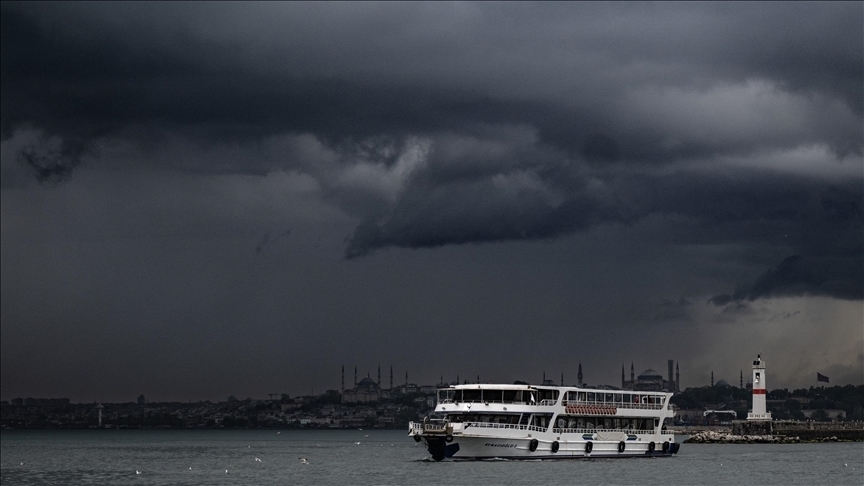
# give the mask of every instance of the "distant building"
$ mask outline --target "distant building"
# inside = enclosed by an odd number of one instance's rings
[[[664,378],[660,373],[650,368],[644,371],[637,377],[635,375],[634,366],[631,362],[630,380],[625,379],[624,367],[622,365],[622,383],[621,388],[625,390],[646,391],[670,391],[675,392],[679,391],[678,384],[679,377],[677,364],[675,367],[676,375],[673,380],[673,360],[669,360],[668,365],[668,377]]]
[[[137,400],[137,404],[142,405],[146,404],[146,399],[144,395],[142,394],[138,396]]]
[[[380,401],[381,395],[381,390],[379,384],[367,376],[361,380],[356,386],[351,389],[344,391],[342,395],[342,403],[367,403]]]

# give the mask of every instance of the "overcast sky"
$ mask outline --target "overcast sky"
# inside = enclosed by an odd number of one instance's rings
[[[346,366],[346,386],[353,385],[354,367],[375,379],[380,364],[386,388],[392,365],[396,384],[462,380],[539,382],[544,374],[574,384],[580,361],[588,384],[620,385],[621,367],[665,371],[668,358],[679,362],[682,387],[708,385],[711,373],[734,384],[759,352],[768,364],[768,389],[815,386],[817,370],[837,384],[864,384],[864,121],[863,3],[151,3],[3,3],[0,106],[2,227],[0,362],[2,397],[68,397],[74,401],[199,400],[305,394],[340,388],[340,368]]]

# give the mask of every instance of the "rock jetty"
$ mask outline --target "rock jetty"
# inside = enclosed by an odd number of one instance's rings
[[[684,443],[734,443],[738,444],[769,443],[791,443],[814,442],[838,442],[847,441],[836,436],[818,438],[820,439],[803,440],[798,436],[772,435],[738,435],[727,433],[708,431],[701,431],[689,437]]]

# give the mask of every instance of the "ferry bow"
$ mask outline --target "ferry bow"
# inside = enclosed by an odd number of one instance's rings
[[[635,457],[670,456],[678,452],[680,445],[675,442],[673,433],[663,429],[664,419],[674,416],[669,401],[673,393],[594,389],[571,387],[487,384],[465,384],[439,389],[434,417],[409,423],[409,434],[418,442],[423,442],[434,460],[439,461],[445,458],[471,460],[490,458],[541,459]]]

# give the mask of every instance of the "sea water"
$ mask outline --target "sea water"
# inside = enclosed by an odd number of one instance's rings
[[[315,485],[390,484],[403,485],[487,485],[494,484],[533,485],[583,484],[590,485],[621,484],[629,485],[676,484],[732,485],[743,484],[768,485],[864,485],[864,443],[774,444],[683,444],[678,455],[664,458],[527,461],[492,460],[465,462],[433,462],[423,446],[414,442],[405,431],[324,430],[320,431],[228,430],[3,430],[0,434],[0,482],[4,485],[217,485],[222,484],[267,485],[305,484]]]

